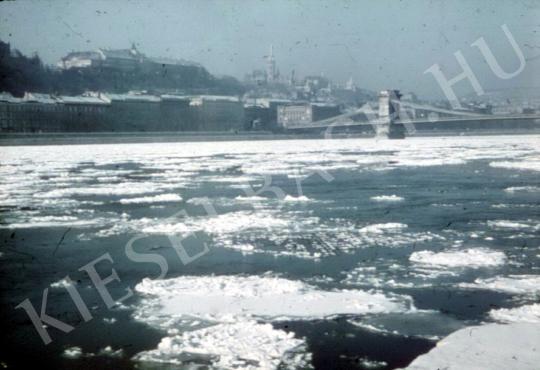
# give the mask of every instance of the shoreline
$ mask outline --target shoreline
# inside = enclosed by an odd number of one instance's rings
[[[20,133],[0,134],[0,146],[46,145],[68,145],[91,144],[111,144],[177,142],[229,141],[283,140],[312,139],[321,139],[322,135],[314,134],[299,135],[294,134],[252,133],[207,132],[93,132],[91,133]]]
[[[324,133],[304,133],[300,134],[263,132],[259,133],[243,132],[234,133],[230,132],[103,132],[81,133],[67,133],[0,133],[0,146],[54,145],[80,145],[103,144],[150,143],[188,142],[253,141],[276,140],[310,140],[325,139]],[[454,131],[419,131],[405,137],[478,136],[517,135],[531,135],[540,134],[540,130],[496,130]],[[333,133],[331,139],[368,139],[375,138],[374,134],[356,133]]]

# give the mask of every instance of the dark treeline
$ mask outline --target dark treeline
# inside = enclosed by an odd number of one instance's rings
[[[194,65],[169,65],[154,63],[144,68],[136,68],[131,71],[125,71],[108,68],[87,68],[63,70],[54,69],[44,64],[37,54],[30,57],[24,55],[17,50],[11,49],[9,44],[0,41],[0,91],[6,91],[16,96],[22,96],[26,91],[68,95],[77,95],[87,91],[99,91],[119,93],[125,93],[131,90],[145,90],[151,92],[175,92],[236,95],[241,93],[245,90],[239,81],[231,77],[218,78],[212,75],[203,67]]]

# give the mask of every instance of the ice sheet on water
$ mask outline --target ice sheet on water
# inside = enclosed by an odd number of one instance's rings
[[[253,195],[255,196],[237,196],[235,199],[239,201],[249,202],[253,202],[268,201],[269,199],[269,198]]]
[[[311,199],[307,197],[302,195],[297,197],[290,195],[286,195],[283,199],[283,201],[288,202],[307,202],[311,201]]]
[[[540,223],[534,220],[521,220],[517,221],[509,220],[493,220],[487,222],[488,227],[498,230],[509,231],[521,230],[526,231],[536,231],[540,230]]]
[[[182,197],[177,194],[172,193],[170,194],[163,194],[152,196],[141,197],[131,198],[124,198],[119,200],[120,203],[125,204],[133,204],[152,203],[175,202],[181,201]]]
[[[453,282],[459,282],[461,277],[465,274],[469,274],[474,268],[484,272],[488,269],[494,269],[506,264],[507,258],[503,252],[482,248],[476,248],[456,249],[458,248],[437,252],[426,250],[414,252],[409,256],[408,261],[396,257],[386,256],[369,263],[362,262],[354,268],[343,272],[345,276],[342,283],[352,286],[394,289],[418,289],[430,287],[436,284],[449,284]],[[431,245],[427,242],[426,246]]]
[[[370,198],[372,200],[376,202],[400,202],[404,200],[404,198],[403,197],[393,194],[391,195],[384,195],[374,196]]]
[[[103,184],[84,187],[78,187],[64,188],[52,190],[42,193],[35,194],[35,197],[40,198],[59,198],[71,196],[116,196],[140,194],[151,194],[158,193],[163,190],[178,188],[179,184],[169,184],[150,182],[120,182],[122,183],[110,184]]]
[[[505,323],[518,322],[524,322],[535,323],[540,324],[540,303],[533,303],[535,304],[526,305],[514,308],[507,309],[505,308],[490,310],[489,315],[493,320]]]
[[[400,311],[406,311],[412,307],[408,296],[388,296],[378,292],[355,290],[346,290],[324,291],[302,282],[269,276],[206,276],[202,277],[192,276],[183,276],[178,278],[157,281],[146,279],[137,285],[135,290],[144,296],[142,310],[137,313],[137,318],[166,315],[170,317],[187,316],[222,321],[224,317],[257,317],[271,319],[303,319],[323,317],[342,314],[358,314]]]
[[[510,162],[525,162],[538,161],[538,139],[535,135],[517,138],[512,137],[468,138],[432,138],[428,141],[421,138],[412,138],[404,142],[388,142],[383,152],[378,141],[364,140],[360,148],[357,140],[328,140],[245,143],[240,147],[235,143],[200,143],[134,144],[113,146],[91,145],[16,147],[5,147],[3,151],[0,181],[1,204],[24,206],[35,205],[44,200],[59,200],[46,203],[46,208],[52,210],[76,208],[81,203],[75,203],[73,197],[138,195],[142,198],[191,183],[198,184],[201,179],[207,178],[219,181],[233,181],[223,186],[236,186],[246,179],[258,178],[267,171],[272,174],[307,176],[314,173],[339,169],[351,169],[364,171],[422,165],[444,165],[449,158],[458,162],[468,162],[480,159],[487,159]]]
[[[507,276],[498,276],[493,278],[483,279],[477,279],[472,283],[460,283],[458,286],[462,288],[473,289],[493,290],[511,294],[519,294],[534,295],[540,293],[540,275],[511,275]]]
[[[57,289],[66,288],[74,285],[74,282],[65,278],[64,278],[50,284],[50,287],[53,288]]]
[[[453,333],[438,343],[436,347],[426,354],[415,359],[407,368],[412,370],[443,369],[454,370],[471,368],[471,364],[475,364],[473,368],[497,370],[516,369],[533,370],[538,368],[538,343],[540,343],[540,324],[522,323],[516,323],[508,325],[492,324],[464,328]]]
[[[540,187],[536,186],[515,186],[513,187],[509,187],[505,189],[505,192],[512,193],[512,194],[517,193],[535,193],[540,192]]]
[[[362,233],[371,234],[382,234],[388,231],[397,231],[408,228],[408,225],[401,223],[384,223],[382,224],[374,224],[366,226],[360,229],[361,234]]]
[[[176,364],[193,361],[193,354],[199,356],[196,360],[227,368],[258,369],[276,369],[282,364],[297,366],[304,366],[309,363],[309,356],[303,339],[273,327],[268,322],[287,320],[306,320],[344,314],[361,314],[391,312],[405,312],[414,309],[411,298],[407,296],[389,295],[373,291],[349,290],[322,290],[303,282],[267,275],[263,276],[185,276],[164,280],[145,279],[134,288],[143,297],[134,313],[135,319],[168,331],[168,336],[163,339],[156,349],[140,353],[134,358],[141,361],[166,362]],[[194,320],[198,324],[191,330],[185,320]]]
[[[423,243],[438,240],[445,240],[445,236],[429,232],[407,231],[407,225],[399,223],[374,224],[361,227],[346,219],[327,219],[322,221],[317,217],[310,217],[309,212],[299,211],[295,209],[276,209],[261,207],[254,210],[233,211],[216,215],[159,219],[153,218],[130,219],[129,217],[116,221],[112,227],[97,232],[95,236],[106,237],[128,232],[142,232],[150,235],[154,234],[184,236],[199,231],[211,234],[214,247],[241,249],[242,253],[263,253],[278,256],[294,256],[300,258],[316,259],[342,253],[351,253],[359,249],[374,246],[400,247],[415,243],[419,246]],[[206,199],[201,199],[201,203],[207,203]],[[251,248],[238,248],[247,245]]]
[[[234,323],[224,323],[197,330],[185,332],[181,334],[167,336],[161,340],[156,349],[139,353],[134,357],[135,361],[166,363],[178,365],[193,363],[212,365],[212,368],[254,370],[258,369],[299,368],[309,368],[311,357],[306,348],[305,340],[297,338],[291,333],[273,328],[271,324],[261,324],[251,320],[244,320]]]
[[[104,224],[108,220],[101,218],[88,218],[86,219],[73,216],[33,216],[29,217],[25,217],[26,219],[19,222],[12,222],[0,225],[0,229],[14,229],[37,228],[67,227],[75,227],[79,228],[88,227],[92,227]]]
[[[492,167],[499,168],[512,169],[523,170],[536,171],[540,171],[540,160],[537,156],[536,158],[528,158],[523,160],[513,161],[496,161],[489,164]]]
[[[505,264],[506,260],[506,256],[503,252],[490,250],[485,248],[468,248],[470,249],[458,250],[450,250],[439,252],[435,252],[427,250],[423,251],[419,251],[412,253],[409,259],[412,262],[431,267],[464,267],[473,268],[499,266]]]
[[[343,272],[345,276],[341,283],[351,286],[398,289],[416,289],[429,287],[433,285],[432,279],[439,276],[436,274],[427,274],[419,276],[419,273],[412,273],[407,266],[399,264],[395,261],[389,259],[386,261],[377,261],[376,266],[362,264],[349,271]]]
[[[267,253],[274,253],[278,255],[289,255],[304,258],[318,258],[330,256],[342,253],[352,253],[360,249],[374,246],[399,247],[415,243],[420,244],[424,242],[444,239],[444,237],[430,232],[419,232],[407,231],[407,225],[398,223],[376,224],[361,226],[346,219],[327,219],[323,221],[316,217],[301,217],[293,212],[283,212],[283,217],[289,221],[289,226],[273,230],[268,235],[260,234],[248,236],[246,241],[257,246],[260,239],[266,237],[273,245],[266,244],[264,248],[257,248],[255,252],[259,251]]]
[[[122,357],[124,353],[123,354],[123,349],[114,350],[111,346],[107,346],[101,349],[97,352],[97,356],[117,357]]]
[[[62,354],[62,357],[69,359],[78,359],[84,357],[104,356],[105,357],[122,357],[124,353],[122,349],[114,350],[111,346],[107,346],[101,349],[96,353],[89,352],[87,353],[83,352],[81,348],[77,346],[73,346],[75,347],[66,348]]]
[[[417,167],[438,166],[459,165],[467,163],[465,158],[456,158],[451,156],[445,157],[441,155],[439,158],[433,158],[431,155],[429,156],[412,155],[408,157],[401,157],[394,162],[391,167]]]
[[[255,213],[248,211],[240,211],[236,212],[231,212],[209,217],[190,218],[182,221],[171,221],[164,223],[160,223],[153,225],[149,225],[142,230],[145,233],[167,234],[192,232],[202,230],[212,234],[220,235],[225,234],[229,234],[251,229],[263,229],[282,228],[287,227],[288,221],[284,219],[278,218],[274,215],[269,213]]]
[[[76,359],[82,357],[83,355],[82,349],[80,347],[75,346],[65,349],[61,356],[70,359]]]

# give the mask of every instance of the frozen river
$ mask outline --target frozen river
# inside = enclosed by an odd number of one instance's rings
[[[400,141],[365,139],[40,146],[0,147],[0,277],[3,362],[14,366],[41,359],[60,368],[114,367],[187,368],[205,365],[231,369],[332,368],[389,369],[406,366],[417,356],[430,350],[440,339],[463,327],[490,322],[540,322],[540,136],[492,136],[482,137],[414,138]],[[24,308],[14,308],[28,298],[39,314],[45,287],[49,289],[45,312],[74,328],[67,333],[47,325],[51,343],[45,346]],[[106,285],[115,302],[110,309],[88,275],[88,264],[97,259],[96,269],[104,280],[114,269],[118,277]],[[78,292],[90,315],[82,315],[69,290]]]

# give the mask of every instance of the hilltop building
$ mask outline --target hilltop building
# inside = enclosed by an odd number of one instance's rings
[[[273,45],[271,45],[270,48],[270,52],[268,56],[266,56],[267,62],[266,74],[267,76],[267,82],[270,83],[276,82],[279,78],[279,74],[276,68],[276,63],[273,51]]]
[[[261,85],[277,83],[281,82],[279,69],[277,68],[276,61],[273,50],[273,45],[271,45],[269,54],[265,56],[266,62],[265,69],[258,69],[254,70],[250,73],[246,74],[245,79],[246,83],[254,84],[259,86]]]
[[[188,61],[168,58],[154,58],[148,57],[137,49],[136,45],[133,43],[130,49],[98,49],[94,51],[71,52],[60,60],[57,64],[58,67],[65,70],[87,68],[106,68],[127,71],[131,71],[138,67],[152,68],[154,66],[169,66],[184,65],[201,67],[200,65]]]
[[[63,69],[101,67],[110,68],[114,68],[124,70],[130,70],[143,63],[147,60],[146,56],[139,51],[134,43],[130,49],[120,49],[114,50],[104,49],[100,49],[93,51],[73,52],[62,58],[57,65]]]
[[[72,52],[67,55],[60,60],[57,64],[58,67],[66,70],[74,68],[81,68],[96,67],[100,66],[102,61],[104,57],[103,53],[99,51],[85,51],[83,52]]]

